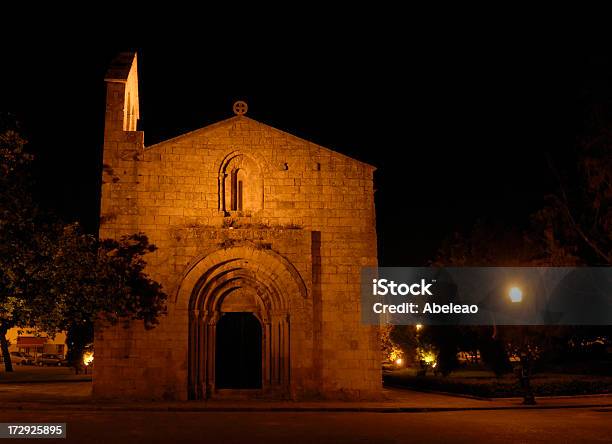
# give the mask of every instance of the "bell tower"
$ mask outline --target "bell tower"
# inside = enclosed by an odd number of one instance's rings
[[[137,122],[139,117],[138,79],[137,68],[137,57],[136,53],[130,52],[122,52],[113,61],[105,76],[105,80],[107,87],[106,105],[105,126],[105,136],[111,135],[108,132],[121,131],[136,131]]]
[[[139,117],[139,107],[137,57],[136,52],[122,52],[113,60],[105,76],[106,94],[103,160],[100,235],[106,237],[118,235],[116,228],[131,229],[135,221],[130,209],[135,207],[134,195],[128,193],[137,183],[139,161],[144,150],[144,133],[136,130]],[[122,195],[122,199],[110,200],[111,192]]]

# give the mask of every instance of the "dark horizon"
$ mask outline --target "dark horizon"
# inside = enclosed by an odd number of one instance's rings
[[[135,47],[108,44],[87,49],[77,41],[62,47],[52,40],[33,47],[7,48],[0,86],[2,110],[16,113],[36,157],[37,192],[44,206],[57,210],[67,221],[78,220],[93,233],[97,228],[105,92],[103,76],[113,56],[123,50],[138,50],[141,105],[141,123],[147,146],[232,116],[231,105],[237,99],[249,102],[249,117],[378,167],[375,177],[380,265],[421,265],[432,259],[441,241],[457,230],[465,230],[480,219],[509,226],[521,226],[542,203],[544,195],[555,190],[556,184],[547,164],[547,154],[559,165],[568,163],[593,106],[607,114],[611,95],[612,57],[564,52],[543,54],[537,50],[513,51],[500,49],[495,55],[476,50],[457,53],[452,47],[444,54],[427,52],[411,53],[412,64],[398,52],[395,58],[351,47],[339,54],[332,48],[288,53],[270,47],[269,51],[235,50],[230,43],[200,52],[197,47],[169,48],[146,44]]]

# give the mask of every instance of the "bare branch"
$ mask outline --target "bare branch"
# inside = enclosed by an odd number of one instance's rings
[[[612,261],[610,257],[597,246],[584,232],[573,216],[564,186],[558,172],[552,163],[550,156],[546,155],[547,162],[556,179],[557,179],[562,197],[562,201],[560,203],[566,213],[567,217],[575,231],[592,250],[608,264]]]

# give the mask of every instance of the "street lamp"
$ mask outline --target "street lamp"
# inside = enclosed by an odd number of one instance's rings
[[[522,302],[522,290],[518,287],[514,286],[516,287],[511,287],[508,294],[510,298],[510,300],[514,303],[518,303]]]
[[[528,345],[525,342],[525,337],[524,330],[525,326],[520,326],[520,348],[521,346],[520,355],[520,374],[519,376],[521,384],[524,390],[524,397],[523,404],[530,405],[536,404],[535,398],[530,383],[532,359],[531,352]],[[523,293],[520,287],[514,286],[509,289],[508,295],[512,303],[515,304],[521,303],[523,299]]]

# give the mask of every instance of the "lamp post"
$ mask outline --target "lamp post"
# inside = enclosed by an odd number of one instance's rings
[[[526,344],[524,330],[525,326],[520,326],[520,372],[519,377],[521,385],[524,391],[524,395],[523,404],[528,405],[535,405],[536,403],[534,395],[530,384],[531,368],[532,365],[531,352],[529,348],[529,344]],[[523,293],[520,287],[510,287],[508,295],[512,304],[520,304],[523,299]]]

